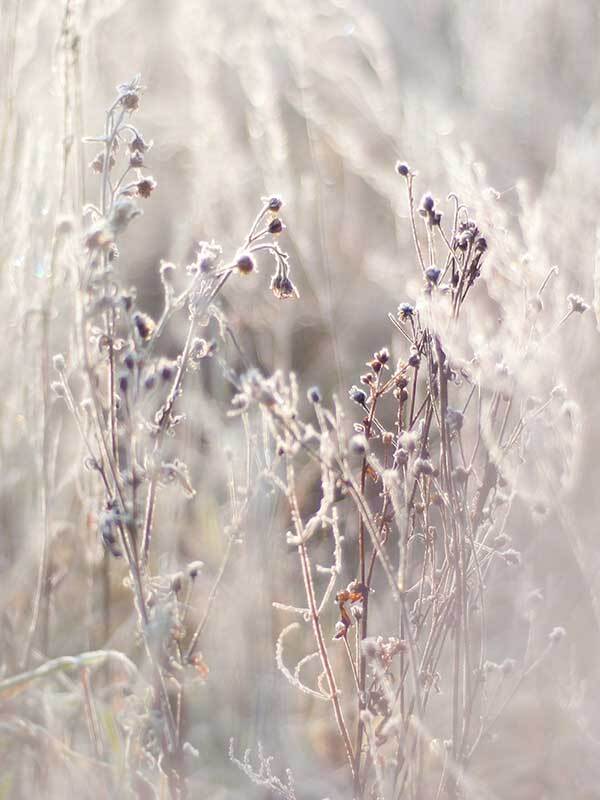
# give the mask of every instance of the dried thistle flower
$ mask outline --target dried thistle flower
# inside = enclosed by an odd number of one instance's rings
[[[244,251],[236,256],[235,265],[239,273],[243,275],[248,275],[255,271],[256,265],[254,258],[249,252]]]
[[[573,313],[578,313],[582,314],[589,309],[589,305],[585,301],[580,295],[573,294],[569,294],[567,298],[569,309]]]
[[[155,189],[157,185],[156,180],[151,176],[146,176],[137,181],[136,186],[137,192],[139,196],[145,199],[149,197]]]
[[[150,340],[154,332],[156,326],[154,320],[147,314],[140,311],[135,311],[132,317],[132,321],[136,331],[142,342],[146,342]]]

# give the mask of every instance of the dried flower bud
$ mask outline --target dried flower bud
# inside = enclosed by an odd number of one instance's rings
[[[349,393],[350,399],[354,402],[363,407],[366,405],[367,397],[366,393],[363,390],[356,386],[353,386]]]
[[[56,371],[60,373],[64,372],[66,368],[66,364],[65,359],[63,355],[59,353],[59,354],[54,355],[53,360],[53,366]]]
[[[184,576],[183,572],[178,572],[171,576],[171,591],[176,594],[180,592],[182,588],[184,580]]]
[[[409,366],[415,368],[419,367],[421,359],[420,354],[416,350],[410,353],[412,354],[409,356],[408,363]]]
[[[153,142],[146,142],[140,134],[136,133],[133,138],[129,144],[130,151],[135,152],[144,153],[151,149]]]
[[[394,458],[394,466],[397,468],[403,466],[407,464],[409,459],[409,453],[406,449],[402,448],[397,448]]]
[[[314,404],[321,404],[322,400],[321,394],[319,389],[316,385],[308,389],[307,397],[310,402]]]
[[[413,465],[414,471],[416,476],[423,475],[430,476],[434,474],[434,467],[432,463],[429,459],[421,458],[416,458]]]
[[[564,627],[559,626],[553,628],[549,635],[549,640],[552,644],[556,644],[562,640],[566,635],[566,631]]]
[[[441,270],[434,266],[430,266],[425,272],[425,276],[428,281],[433,285],[437,285],[441,276]]]
[[[158,184],[152,176],[145,176],[137,182],[136,187],[138,195],[143,198],[148,198],[155,189]]]
[[[275,235],[280,233],[283,231],[284,227],[282,220],[278,217],[274,217],[270,222],[268,226],[268,230],[270,234]]]
[[[149,315],[137,310],[132,317],[132,321],[137,332],[141,340],[145,342],[151,338],[155,329],[155,323]]]
[[[248,252],[243,252],[237,255],[235,265],[239,273],[245,275],[252,273],[255,270],[256,266],[253,256]]]
[[[365,436],[361,434],[357,434],[350,439],[349,446],[351,452],[357,455],[363,456],[367,453],[368,449],[368,444],[367,440]]]
[[[200,561],[193,561],[188,564],[187,567],[188,574],[191,580],[195,580],[204,567],[204,562]]]
[[[433,198],[431,194],[427,193],[421,198],[420,208],[426,212],[430,212],[433,211],[435,203]]]
[[[122,304],[125,311],[129,313],[132,309],[135,303],[136,293],[135,288],[127,292],[122,293],[120,299]]]
[[[296,288],[292,282],[288,277],[276,272],[273,276],[271,282],[271,288],[276,297],[280,299],[287,299],[299,296]]]
[[[396,172],[400,175],[407,178],[410,174],[410,170],[409,165],[405,162],[398,161],[395,166]]]
[[[267,204],[270,211],[277,212],[280,210],[283,205],[282,199],[277,196],[271,196],[268,200]]]
[[[388,348],[383,348],[373,355],[380,363],[385,365],[390,359],[390,354]]]
[[[132,84],[127,87],[120,87],[122,91],[119,101],[126,110],[130,112],[137,110],[139,108],[140,98],[139,90]]]
[[[177,362],[162,358],[159,362],[157,367],[157,371],[159,376],[161,380],[167,383],[171,382],[176,372],[177,368]]]
[[[414,307],[410,304],[405,302],[400,304],[398,308],[398,315],[400,320],[404,321],[414,317]]]
[[[573,294],[569,294],[567,298],[569,309],[572,312],[581,314],[588,310],[589,306],[581,296]]]
[[[144,166],[144,158],[143,153],[139,150],[135,150],[131,152],[129,160],[129,165],[131,168],[138,169]]]

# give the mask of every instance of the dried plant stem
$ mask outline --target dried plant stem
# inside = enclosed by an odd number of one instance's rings
[[[176,374],[168,397],[162,410],[154,448],[153,456],[156,462],[160,457],[163,439],[170,422],[171,414],[176,400],[179,395],[184,374],[186,370],[198,319],[202,318],[206,310],[221,290],[232,273],[228,272],[221,276],[214,287],[212,287],[201,308],[191,313],[187,334],[183,351],[180,357]],[[158,477],[160,464],[155,463],[149,482],[141,547],[141,564],[147,565],[151,541]]]
[[[235,540],[235,533],[233,530],[229,535],[225,551],[222,558],[218,573],[212,586],[207,600],[205,610],[201,620],[195,630],[185,655],[184,660],[188,662],[193,655],[195,649],[208,620],[228,563],[230,558],[232,547]]]
[[[297,502],[294,469],[290,458],[286,458],[286,463],[288,490],[288,498],[294,527],[299,541],[298,550],[301,563],[303,578],[312,625],[324,673],[326,677],[328,689],[339,731],[342,738],[353,779],[355,779],[355,760],[352,746],[340,703],[339,693],[327,651],[321,624],[311,571],[311,567],[304,538],[304,532]]]

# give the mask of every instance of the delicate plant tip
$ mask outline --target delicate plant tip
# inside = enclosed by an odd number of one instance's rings
[[[51,389],[58,398],[64,398],[66,393],[64,386],[60,381],[53,381],[50,385]]]
[[[66,368],[66,364],[65,359],[63,355],[59,353],[59,354],[54,355],[53,360],[53,366],[56,371],[60,373],[64,372]]]
[[[434,266],[430,266],[425,272],[425,277],[431,284],[436,285],[438,284],[441,274],[441,270]]]
[[[410,169],[409,165],[405,162],[397,161],[395,166],[396,172],[400,175],[407,178],[410,174]]]
[[[164,358],[159,361],[157,368],[157,372],[161,380],[166,383],[170,383],[174,378],[177,368],[177,362]]]
[[[181,590],[184,582],[184,576],[183,572],[178,572],[171,576],[171,591],[177,595]]]
[[[280,233],[284,230],[284,226],[282,221],[279,217],[275,217],[275,218],[271,220],[268,226],[268,230],[270,234],[275,235]]]
[[[566,631],[564,627],[558,626],[553,628],[549,635],[549,640],[552,644],[556,644],[566,637]]]
[[[398,310],[398,315],[400,320],[405,321],[414,317],[414,307],[410,304],[405,302],[399,305]]]
[[[281,198],[274,195],[268,198],[267,205],[269,210],[276,213],[282,208],[283,202]]]
[[[365,408],[367,399],[367,395],[363,390],[358,387],[354,385],[349,392],[349,396],[352,401]]]
[[[366,438],[363,434],[357,434],[350,439],[349,446],[350,452],[356,455],[364,456],[368,451],[368,442]]]
[[[136,297],[136,290],[132,288],[129,292],[122,292],[120,300],[122,305],[126,312],[129,313],[131,312],[134,306]]]
[[[421,359],[419,352],[413,349],[409,357],[408,362],[408,366],[415,368],[419,367]]]
[[[507,549],[502,555],[506,564],[510,566],[520,566],[522,560],[521,558],[521,554],[519,551],[512,549]]]
[[[427,476],[433,475],[435,471],[432,463],[429,459],[421,458],[416,458],[413,466],[415,475],[418,476],[422,475]]]
[[[157,184],[156,180],[151,176],[145,176],[136,183],[136,187],[138,195],[143,198],[148,198],[156,188]]]
[[[217,264],[221,258],[222,254],[222,248],[213,242],[209,243],[202,240],[199,244],[199,249],[197,254],[195,263],[188,267],[188,272],[193,274],[199,270],[201,274],[205,274],[211,271]]]
[[[147,314],[137,310],[132,317],[132,321],[136,331],[143,343],[144,342],[149,341],[153,334],[155,329],[155,324],[152,318]]]
[[[589,309],[589,306],[581,296],[574,294],[569,294],[567,298],[569,310],[574,313],[578,313],[582,314]]]
[[[276,297],[279,299],[289,299],[295,297],[299,297],[299,294],[296,288],[290,279],[286,276],[276,272],[271,279],[271,289]]]
[[[387,364],[390,358],[390,354],[388,348],[383,348],[374,354],[374,358],[383,365]]]
[[[138,169],[144,166],[144,156],[141,150],[135,150],[131,152],[129,160],[129,165],[131,168]]]
[[[204,567],[204,562],[200,561],[192,561],[187,566],[187,571],[189,576],[191,580],[195,580],[198,576]]]
[[[254,259],[250,253],[246,252],[242,252],[237,256],[236,260],[235,265],[239,273],[243,275],[247,275],[252,273],[256,269],[256,265]]]
[[[307,397],[310,402],[314,404],[321,404],[322,400],[321,394],[319,389],[316,385],[312,387],[307,390]]]
[[[140,134],[136,132],[136,133],[129,144],[129,148],[131,152],[138,152],[143,154],[150,150],[153,145],[153,141],[146,142]]]
[[[425,193],[421,200],[420,207],[423,211],[428,212],[432,212],[434,208],[435,204],[433,197],[430,193]]]
[[[140,84],[140,77],[138,74],[131,82],[122,84],[117,87],[117,90],[119,94],[119,101],[124,108],[128,111],[131,112],[138,109],[143,88]]]

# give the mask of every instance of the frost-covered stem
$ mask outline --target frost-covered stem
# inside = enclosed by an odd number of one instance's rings
[[[343,741],[353,779],[355,779],[354,753],[340,703],[339,693],[327,651],[319,615],[311,571],[311,567],[304,538],[304,532],[297,502],[297,497],[295,489],[295,478],[293,466],[290,458],[287,458],[288,499],[294,526],[298,540],[298,553],[300,558],[304,583],[312,625],[322,665],[327,681],[330,697],[339,731]]]

